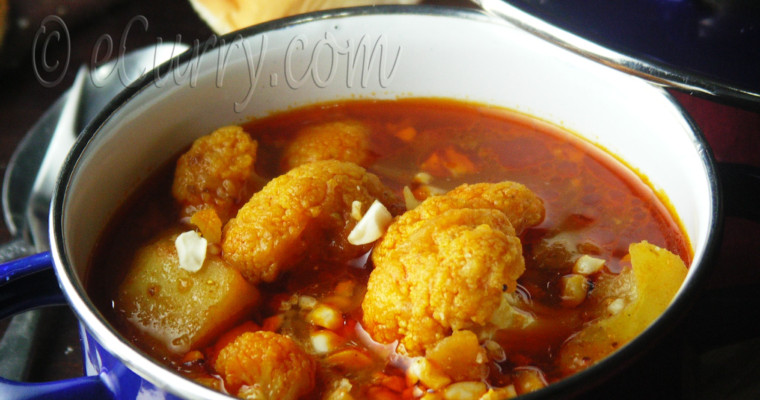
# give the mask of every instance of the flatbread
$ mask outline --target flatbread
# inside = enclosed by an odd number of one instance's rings
[[[2,48],[2,43],[6,28],[8,24],[7,22],[8,8],[8,4],[7,0],[0,0],[0,48]]]
[[[253,25],[278,18],[314,11],[337,8],[369,5],[392,4],[417,4],[421,0],[281,0],[277,1],[267,0],[189,0],[193,7],[203,20],[218,34],[224,34]]]

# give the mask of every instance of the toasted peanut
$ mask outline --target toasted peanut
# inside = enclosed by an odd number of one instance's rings
[[[517,397],[517,393],[513,384],[508,386],[499,388],[490,388],[479,400],[500,400],[511,399]]]
[[[327,354],[335,351],[346,341],[342,337],[329,330],[321,330],[312,333],[310,339],[314,351],[318,354]]]
[[[421,400],[444,400],[443,394],[438,392],[424,392],[424,393],[420,399]]]
[[[357,283],[350,279],[339,281],[335,286],[332,295],[322,299],[322,302],[338,309],[343,312],[347,313],[359,307],[361,304],[362,297],[356,294],[362,294],[357,291]]]
[[[506,353],[500,344],[492,340],[487,340],[484,342],[484,346],[487,352],[488,358],[497,362],[503,362],[506,358]]]
[[[432,182],[433,176],[428,173],[423,171],[416,173],[413,179],[416,183],[417,182],[424,184],[429,184]]]
[[[516,392],[520,395],[538,390],[546,386],[547,383],[545,378],[540,370],[533,368],[522,368],[514,370],[514,376],[513,381]]]
[[[408,186],[404,186],[402,192],[405,204],[407,210],[411,210],[417,207],[421,202],[416,198],[411,190]]]
[[[418,386],[407,386],[401,393],[401,398],[405,400],[417,399],[423,396],[426,392]]]
[[[576,274],[569,274],[561,278],[561,295],[562,305],[565,307],[572,308],[577,306],[583,302],[586,298],[589,286],[587,279],[584,275]]]
[[[420,382],[429,388],[436,390],[441,389],[451,383],[451,378],[440,370],[436,365],[432,363],[424,357],[414,357],[407,371],[407,383],[410,385]]]
[[[327,363],[333,366],[348,370],[355,371],[372,365],[373,361],[367,354],[355,348],[349,348],[329,355],[326,359]]]
[[[306,318],[308,321],[314,325],[333,330],[340,328],[343,324],[343,320],[342,313],[334,308],[324,304],[319,304],[309,312]]]
[[[355,299],[350,297],[338,296],[330,296],[322,299],[322,303],[343,312],[349,312],[356,308],[360,306],[360,299]]]
[[[605,263],[605,260],[587,255],[581,255],[575,262],[573,266],[573,272],[577,274],[587,275],[591,275],[601,270]]]
[[[426,353],[427,358],[436,365],[441,368],[441,371],[455,381],[479,380],[485,377],[488,371],[486,364],[487,358],[486,350],[479,345],[478,337],[472,332],[467,330],[455,331],[455,332],[439,341],[431,348]]]
[[[363,214],[362,211],[362,204],[360,201],[356,200],[352,202],[351,209],[351,214],[350,214],[352,218],[358,221],[361,220]]]
[[[607,309],[608,313],[612,315],[618,314],[625,307],[626,303],[622,298],[617,298],[608,304]]]
[[[299,308],[303,309],[304,310],[310,310],[317,306],[318,302],[314,297],[310,296],[302,295],[304,296],[299,296],[298,301]]]
[[[477,400],[487,392],[487,388],[485,382],[475,381],[466,381],[450,384],[443,392],[444,400]]]
[[[288,311],[298,304],[298,300],[299,296],[294,294],[292,295],[288,295],[284,293],[279,293],[281,294],[274,295],[270,301],[272,305],[272,307],[279,311],[283,312]]]
[[[352,386],[349,380],[343,377],[337,384],[330,392],[325,395],[324,400],[353,400],[353,397],[350,393]]]
[[[519,301],[519,297],[514,294],[508,293],[502,293],[499,307],[493,314],[490,322],[499,329],[524,328],[534,323],[536,318],[530,313],[519,308],[517,305]]]
[[[333,292],[336,296],[349,297],[353,297],[357,284],[355,281],[348,279],[350,280],[344,280],[339,282],[335,287]]]

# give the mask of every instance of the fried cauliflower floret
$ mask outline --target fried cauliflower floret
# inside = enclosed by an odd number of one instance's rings
[[[347,260],[368,251],[371,244],[356,246],[348,243],[347,238],[357,222],[351,215],[353,202],[357,201],[368,207],[375,199],[384,204],[393,215],[398,214],[402,204],[398,198],[380,182],[379,178],[353,163],[327,160],[302,165],[272,180],[240,209],[236,217],[230,220],[224,229],[222,246],[224,259],[236,266],[250,282],[273,282],[281,272],[290,268],[307,254],[307,250],[314,252],[325,251],[331,256]]]
[[[463,185],[442,196],[431,197],[396,219],[373,251],[372,258],[375,268],[370,276],[367,293],[362,304],[364,327],[376,341],[387,343],[400,340],[400,351],[412,356],[423,355],[428,348],[454,331],[465,329],[477,331],[493,321],[500,305],[503,292],[513,292],[517,286],[517,280],[525,270],[521,244],[513,224],[521,229],[542,222],[544,211],[542,201],[523,185],[511,182],[491,184]]]
[[[370,131],[368,127],[361,122],[350,120],[346,120],[310,126],[300,130],[292,141],[285,149],[282,162],[283,171],[287,171],[300,165],[316,161],[331,159],[350,162],[366,167],[370,159],[369,142]]]
[[[420,206],[408,211],[390,226],[384,238],[376,247],[373,252],[373,260],[377,263],[400,244],[408,239],[409,235],[428,219],[449,210],[466,208],[479,209],[497,209],[505,215],[518,235],[527,227],[534,226],[543,220],[545,213],[543,201],[525,186],[519,183],[508,181],[496,183],[463,184],[441,196],[428,197]]]
[[[491,208],[498,209],[506,215],[518,235],[526,228],[537,225],[544,219],[545,211],[542,200],[525,186],[519,183],[508,181],[497,183],[481,183],[469,185],[462,185],[447,193],[448,197],[458,198],[469,203],[473,202],[479,209],[481,202]]]
[[[266,331],[244,332],[221,350],[215,360],[213,367],[222,377],[229,392],[246,399],[269,399],[286,400],[297,399],[311,392],[315,385],[316,362],[290,338],[276,333]]]
[[[524,272],[521,244],[505,215],[494,209],[465,209],[450,209],[426,220],[375,267],[370,276],[367,292],[363,304],[363,326],[376,341],[387,343],[400,339],[400,351],[412,356],[423,355],[426,349],[456,330],[481,327],[488,323],[499,306],[502,292],[516,287],[516,279]]]
[[[188,151],[178,159],[172,189],[173,196],[181,206],[183,216],[192,216],[196,211],[209,208],[213,208],[223,222],[234,216],[238,208],[249,199],[258,186],[254,166],[256,160],[257,144],[240,126],[226,126],[218,129],[212,133],[196,140]]]

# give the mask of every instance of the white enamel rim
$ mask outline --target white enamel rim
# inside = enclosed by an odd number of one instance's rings
[[[134,87],[126,90],[99,115],[80,137],[65,164],[51,208],[51,247],[60,284],[72,307],[91,335],[130,369],[159,388],[182,398],[229,399],[229,397],[204,387],[164,368],[151,360],[139,350],[122,340],[120,336],[105,320],[88,298],[71,257],[64,249],[71,245],[64,234],[69,186],[78,178],[77,174],[89,146],[100,138],[127,103],[154,83],[153,76],[149,74]],[[691,133],[694,147],[689,150],[702,161],[701,178],[706,180],[709,211],[706,220],[701,222],[705,245],[698,250],[689,277],[672,305],[655,324],[629,345],[593,367],[523,398],[547,396],[560,393],[566,395],[594,385],[596,381],[629,362],[632,356],[651,344],[654,338],[662,334],[664,329],[685,312],[695,295],[695,288],[706,273],[706,266],[715,251],[717,234],[720,226],[720,203],[714,165],[711,154],[697,128],[664,90],[650,85],[655,99],[678,114],[676,123]],[[402,7],[388,6],[321,12],[259,25],[242,31],[245,36],[250,37],[263,33],[296,28],[314,21],[333,21],[337,24],[345,18],[361,18],[365,16],[402,16],[447,18],[502,26],[503,22],[469,10],[428,7]],[[191,61],[192,51],[178,57],[183,62]],[[165,63],[157,70],[164,74],[172,68]]]

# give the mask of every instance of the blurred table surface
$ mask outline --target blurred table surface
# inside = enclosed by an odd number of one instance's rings
[[[136,26],[130,31],[125,43],[127,50],[154,44],[160,39],[164,41],[181,41],[190,45],[196,39],[202,41],[210,37],[213,33],[197,16],[186,0],[136,0],[118,3],[97,16],[70,27],[71,47],[50,48],[51,62],[70,55],[70,67],[59,84],[49,87],[42,85],[35,74],[30,56],[20,60],[16,68],[0,71],[0,174],[4,174],[14,149],[37,120],[73,82],[77,65],[91,63],[98,39],[108,35],[118,44],[130,20],[137,16],[144,16],[149,27]],[[643,396],[661,398],[707,398],[703,389],[694,389],[708,379],[724,380],[723,386],[711,389],[723,394],[722,398],[760,398],[758,385],[748,387],[746,382],[760,382],[760,378],[722,377],[724,367],[718,360],[704,370],[686,372],[684,365],[693,362],[685,359],[681,338],[700,322],[698,305],[696,310],[649,354],[591,394],[590,397],[637,398]],[[717,160],[760,166],[760,114],[680,93],[673,93],[702,130],[711,146]],[[757,286],[760,281],[760,224],[727,217],[723,244],[709,286],[710,290]],[[63,317],[60,323],[63,328],[50,341],[46,362],[32,370],[29,380],[40,381],[76,376],[81,373],[81,354],[77,346],[75,323],[72,318]],[[735,339],[749,345],[739,352],[751,361],[745,366],[759,369],[760,351],[756,331]],[[747,306],[720,311],[742,319],[758,317],[757,309]],[[0,240],[8,241],[11,236],[3,223],[0,227]],[[747,372],[740,368],[734,375]]]

